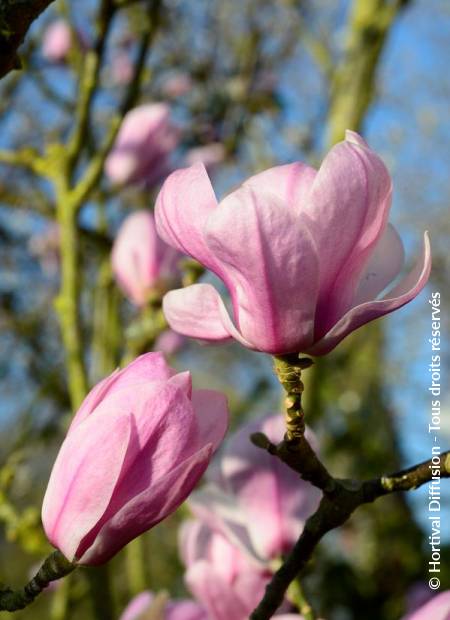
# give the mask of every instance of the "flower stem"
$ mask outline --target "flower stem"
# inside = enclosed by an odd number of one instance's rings
[[[37,573],[23,588],[16,590],[0,585],[0,611],[6,611],[13,612],[24,608],[33,602],[36,597],[53,581],[57,580],[71,573],[76,567],[76,565],[68,561],[60,551],[55,551],[46,559]]]
[[[303,437],[305,430],[304,412],[302,406],[301,400],[304,389],[304,385],[301,379],[302,370],[310,367],[314,362],[309,358],[299,358],[296,354],[287,356],[276,356],[274,359],[274,370],[280,382],[287,394],[285,399],[286,417],[286,432],[285,441],[289,444],[296,444]]]

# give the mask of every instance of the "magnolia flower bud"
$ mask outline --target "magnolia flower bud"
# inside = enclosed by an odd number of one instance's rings
[[[226,399],[222,394],[208,390],[192,390],[190,373],[177,373],[168,367],[161,353],[149,353],[137,359],[121,371],[116,371],[91,390],[75,416],[60,450],[52,471],[43,503],[42,516],[45,531],[51,543],[73,562],[86,565],[96,565],[107,561],[126,544],[167,517],[185,500],[207,467],[212,455],[222,440],[226,430],[228,417]]]
[[[159,238],[156,232],[153,215],[146,211],[140,211],[132,214],[127,217],[120,228],[114,243],[111,256],[113,272],[119,285],[127,297],[138,306],[144,306],[147,300],[149,293],[153,290],[163,291],[170,287],[171,282],[175,281],[178,274],[177,263],[181,255]]]
[[[51,62],[60,63],[64,62],[67,58],[73,42],[72,39],[72,31],[68,22],[63,19],[58,19],[50,24],[46,29],[43,36],[42,49],[42,55]]]
[[[114,145],[105,162],[105,171],[110,180],[117,184],[127,184],[137,182],[144,182],[148,185],[153,185],[169,172],[169,156],[178,144],[179,134],[170,121],[170,109],[166,104],[160,103],[142,105],[133,109],[125,115]]]

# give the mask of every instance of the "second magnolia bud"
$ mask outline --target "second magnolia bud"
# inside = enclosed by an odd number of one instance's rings
[[[171,283],[176,281],[179,274],[177,264],[181,256],[179,252],[170,247],[157,236],[153,215],[147,211],[138,211],[128,216],[120,228],[113,246],[112,255],[112,270],[120,287],[131,302],[138,306],[143,306],[147,301],[149,294],[155,289],[163,291],[170,287]]]
[[[85,565],[96,565],[107,561],[127,543],[171,514],[187,497],[207,467],[213,453],[221,442],[226,431],[228,418],[226,399],[222,394],[209,390],[192,390],[190,373],[177,373],[168,366],[160,353],[149,353],[140,357],[124,369],[106,378],[89,393],[73,420],[55,463],[44,499],[42,517],[45,531],[51,543],[72,562]]]

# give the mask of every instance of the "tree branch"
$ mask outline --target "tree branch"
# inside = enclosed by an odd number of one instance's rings
[[[347,31],[345,36],[346,40],[344,56],[336,69],[331,83],[329,112],[328,117],[328,138],[331,145],[343,139],[344,133],[347,128],[357,130],[361,125],[374,94],[376,78],[376,72],[390,29],[399,13],[409,5],[410,0],[353,0]]]
[[[21,62],[19,57],[17,51],[33,21],[50,5],[53,0],[3,0],[0,4],[0,78],[3,77],[12,70],[21,68]]]
[[[24,608],[33,602],[36,597],[53,581],[57,580],[71,573],[76,567],[76,565],[68,561],[60,551],[55,551],[47,558],[35,576],[27,585],[20,589],[15,591],[10,588],[0,585],[0,611],[6,611],[13,612]]]
[[[259,433],[252,436],[252,440],[257,446],[265,449],[280,459],[307,480],[319,487],[323,492],[322,500],[316,512],[307,520],[302,534],[282,565],[276,572],[267,587],[263,598],[258,606],[250,616],[251,620],[265,620],[270,619],[281,603],[290,584],[305,567],[317,545],[326,534],[346,522],[354,511],[361,505],[372,502],[381,497],[394,492],[412,490],[430,481],[439,472],[441,478],[450,478],[450,450],[441,454],[437,464],[436,459],[426,461],[390,475],[366,481],[344,480],[334,479],[320,461],[304,437],[299,450],[288,450],[284,441],[278,445],[272,444],[263,434]]]

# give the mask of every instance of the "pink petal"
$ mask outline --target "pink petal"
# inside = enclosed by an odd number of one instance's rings
[[[265,419],[249,423],[229,439],[222,457],[220,475],[215,477],[216,483],[205,485],[190,496],[189,505],[194,515],[204,522],[213,530],[221,533],[255,565],[267,564],[267,561],[289,550],[299,535],[306,519],[317,507],[321,494],[281,463],[276,461],[250,443],[249,436],[252,432],[262,431],[274,442],[280,442],[284,433],[284,421],[281,415],[271,415]],[[314,444],[315,439],[307,429],[308,440]]]
[[[301,480],[298,475],[281,462],[262,450],[252,445],[248,436],[253,432],[262,431],[274,442],[280,442],[285,432],[282,415],[272,415],[262,420],[247,424],[230,439],[221,462],[223,477],[227,484],[227,490],[236,497],[240,509],[245,516],[246,526],[254,548],[259,556],[267,561],[287,552],[299,536],[307,518],[317,508],[320,498],[320,493],[308,483]]]
[[[137,383],[148,382],[158,380],[164,381],[169,379],[177,372],[169,366],[166,361],[163,354],[159,352],[149,352],[138,357],[119,373],[116,384],[116,388],[132,385]]]
[[[198,434],[197,421],[190,401],[183,389],[170,382],[154,383],[140,387],[137,395],[125,389],[115,393],[113,397],[104,401],[97,409],[96,416],[100,415],[102,411],[111,416],[115,410],[132,412],[132,432],[126,456],[110,502],[102,516],[80,543],[78,551],[82,554],[93,545],[98,533],[108,521],[126,505],[145,490],[153,486],[170,471],[192,455]]]
[[[356,306],[370,300],[374,300],[397,276],[401,271],[403,267],[405,258],[403,244],[396,230],[393,225],[389,223],[386,228],[382,236],[379,240],[365,268],[358,285],[352,305]]]
[[[110,388],[115,382],[120,372],[118,368],[110,375],[102,380],[92,388],[80,406],[80,407],[74,417],[69,428],[69,432],[89,415],[91,414],[107,393]]]
[[[206,610],[196,602],[188,600],[182,600],[180,601],[172,601],[168,603],[166,610],[165,620],[209,620]]]
[[[93,545],[84,554],[80,559],[80,564],[89,564],[94,565],[106,562],[126,544],[161,521],[174,511],[187,497],[206,469],[212,454],[212,445],[207,445],[201,451],[197,452],[169,472],[134,498],[106,522],[96,537]]]
[[[364,140],[364,138],[356,132],[352,130],[347,129],[345,132],[345,140],[349,142],[351,142],[357,145],[365,148],[369,148],[369,147],[368,143]]]
[[[62,62],[66,60],[72,46],[73,40],[72,42],[73,36],[70,24],[63,19],[58,19],[50,24],[46,29],[44,33],[42,47],[42,55],[51,62]]]
[[[95,409],[110,392],[133,386],[143,383],[149,383],[156,380],[166,380],[172,377],[176,372],[167,363],[162,352],[151,352],[142,355],[137,358],[125,368],[121,370],[117,370],[97,384],[89,393],[82,403],[71,424],[70,431],[92,413]]]
[[[450,620],[450,590],[442,592],[435,596],[433,598],[410,615],[406,616],[403,620]]]
[[[416,297],[424,287],[428,280],[431,268],[431,254],[428,234],[425,232],[423,253],[410,273],[403,278],[400,283],[385,295],[382,299],[364,303],[351,309],[340,320],[324,337],[303,353],[314,355],[324,355],[330,351],[347,335],[362,325],[391,312],[401,307]]]
[[[200,561],[186,571],[185,579],[188,587],[195,597],[202,602],[211,618],[218,620],[248,620],[248,616],[251,610],[235,594],[232,587],[223,580],[214,570],[208,562],[204,561]]]
[[[226,342],[234,338],[249,346],[233,325],[222,300],[215,288],[209,284],[200,283],[181,289],[172,290],[165,295],[163,301],[163,310],[166,318],[171,328],[181,334],[195,338],[221,342]]]
[[[213,255],[206,245],[203,236],[203,227],[207,218],[217,208],[217,201],[205,168],[202,164],[196,164],[191,167],[175,171],[166,179],[156,201],[155,212],[157,231],[161,238],[167,243],[180,251],[193,257],[213,271],[220,271]]]
[[[123,184],[142,180],[152,174],[152,181],[166,169],[167,165],[166,159],[172,150],[176,147],[178,139],[178,133],[172,126],[170,122],[170,108],[164,103],[155,103],[138,106],[127,113],[124,118],[114,145],[105,162],[105,172],[113,182]]]
[[[208,246],[220,262],[224,273],[223,278],[231,292],[237,328],[245,339],[256,349],[272,353],[298,351],[312,343],[315,305],[318,287],[318,260],[313,240],[304,222],[300,222],[297,213],[273,194],[260,193],[252,186],[241,188],[224,199],[220,205],[209,218],[205,226],[205,236]]]
[[[153,215],[148,211],[141,210],[129,215],[124,221],[119,230],[112,249],[111,260],[114,274],[121,288],[131,301],[137,305],[142,305],[146,303],[149,290],[158,284],[161,279],[173,278],[176,274],[176,263],[180,256],[178,252],[163,242],[157,235]]]
[[[179,373],[175,375],[169,379],[168,384],[176,387],[182,391],[190,400],[192,396],[192,380],[191,375],[189,371],[185,371]]]
[[[312,183],[317,173],[315,169],[300,162],[273,167],[249,178],[243,185],[253,187],[257,193],[267,193],[276,195],[282,201],[298,212],[307,199]]]
[[[70,560],[74,559],[80,542],[98,521],[107,507],[119,477],[128,446],[131,428],[129,415],[120,412],[109,416],[92,415],[70,432],[63,443],[53,468],[43,502],[42,519],[47,537]],[[105,449],[105,440],[108,436],[108,449]]]
[[[222,442],[228,428],[229,420],[228,404],[225,395],[219,392],[211,390],[194,390],[192,394],[192,403],[197,418],[198,426],[198,448],[211,443],[215,452]]]
[[[347,140],[338,144],[328,153],[313,182],[308,202],[300,214],[308,223],[317,246],[320,250],[320,291],[316,316],[316,339],[324,335],[349,308],[354,295],[354,289],[375,245],[384,229],[390,206],[392,186],[389,173],[380,158],[373,152],[354,134],[350,134]]]
[[[268,572],[251,563],[222,535],[212,531],[200,521],[191,521],[183,525],[181,533],[181,539],[182,555],[188,568],[186,576],[186,581],[189,588],[208,610],[211,617],[218,619],[246,620],[249,614],[262,595],[265,586],[268,580]]]
[[[188,503],[192,513],[212,530],[221,534],[249,560],[255,566],[264,566],[264,559],[257,554],[247,528],[247,516],[233,496],[226,493],[213,484],[208,484],[193,492],[189,498]]]
[[[180,555],[183,562],[188,568],[200,559],[206,556],[211,533],[209,529],[199,520],[189,519],[182,522],[178,534]]]
[[[154,595],[148,591],[144,591],[139,594],[132,599],[123,612],[119,619],[120,620],[139,620],[144,612],[149,608],[154,599]]]

